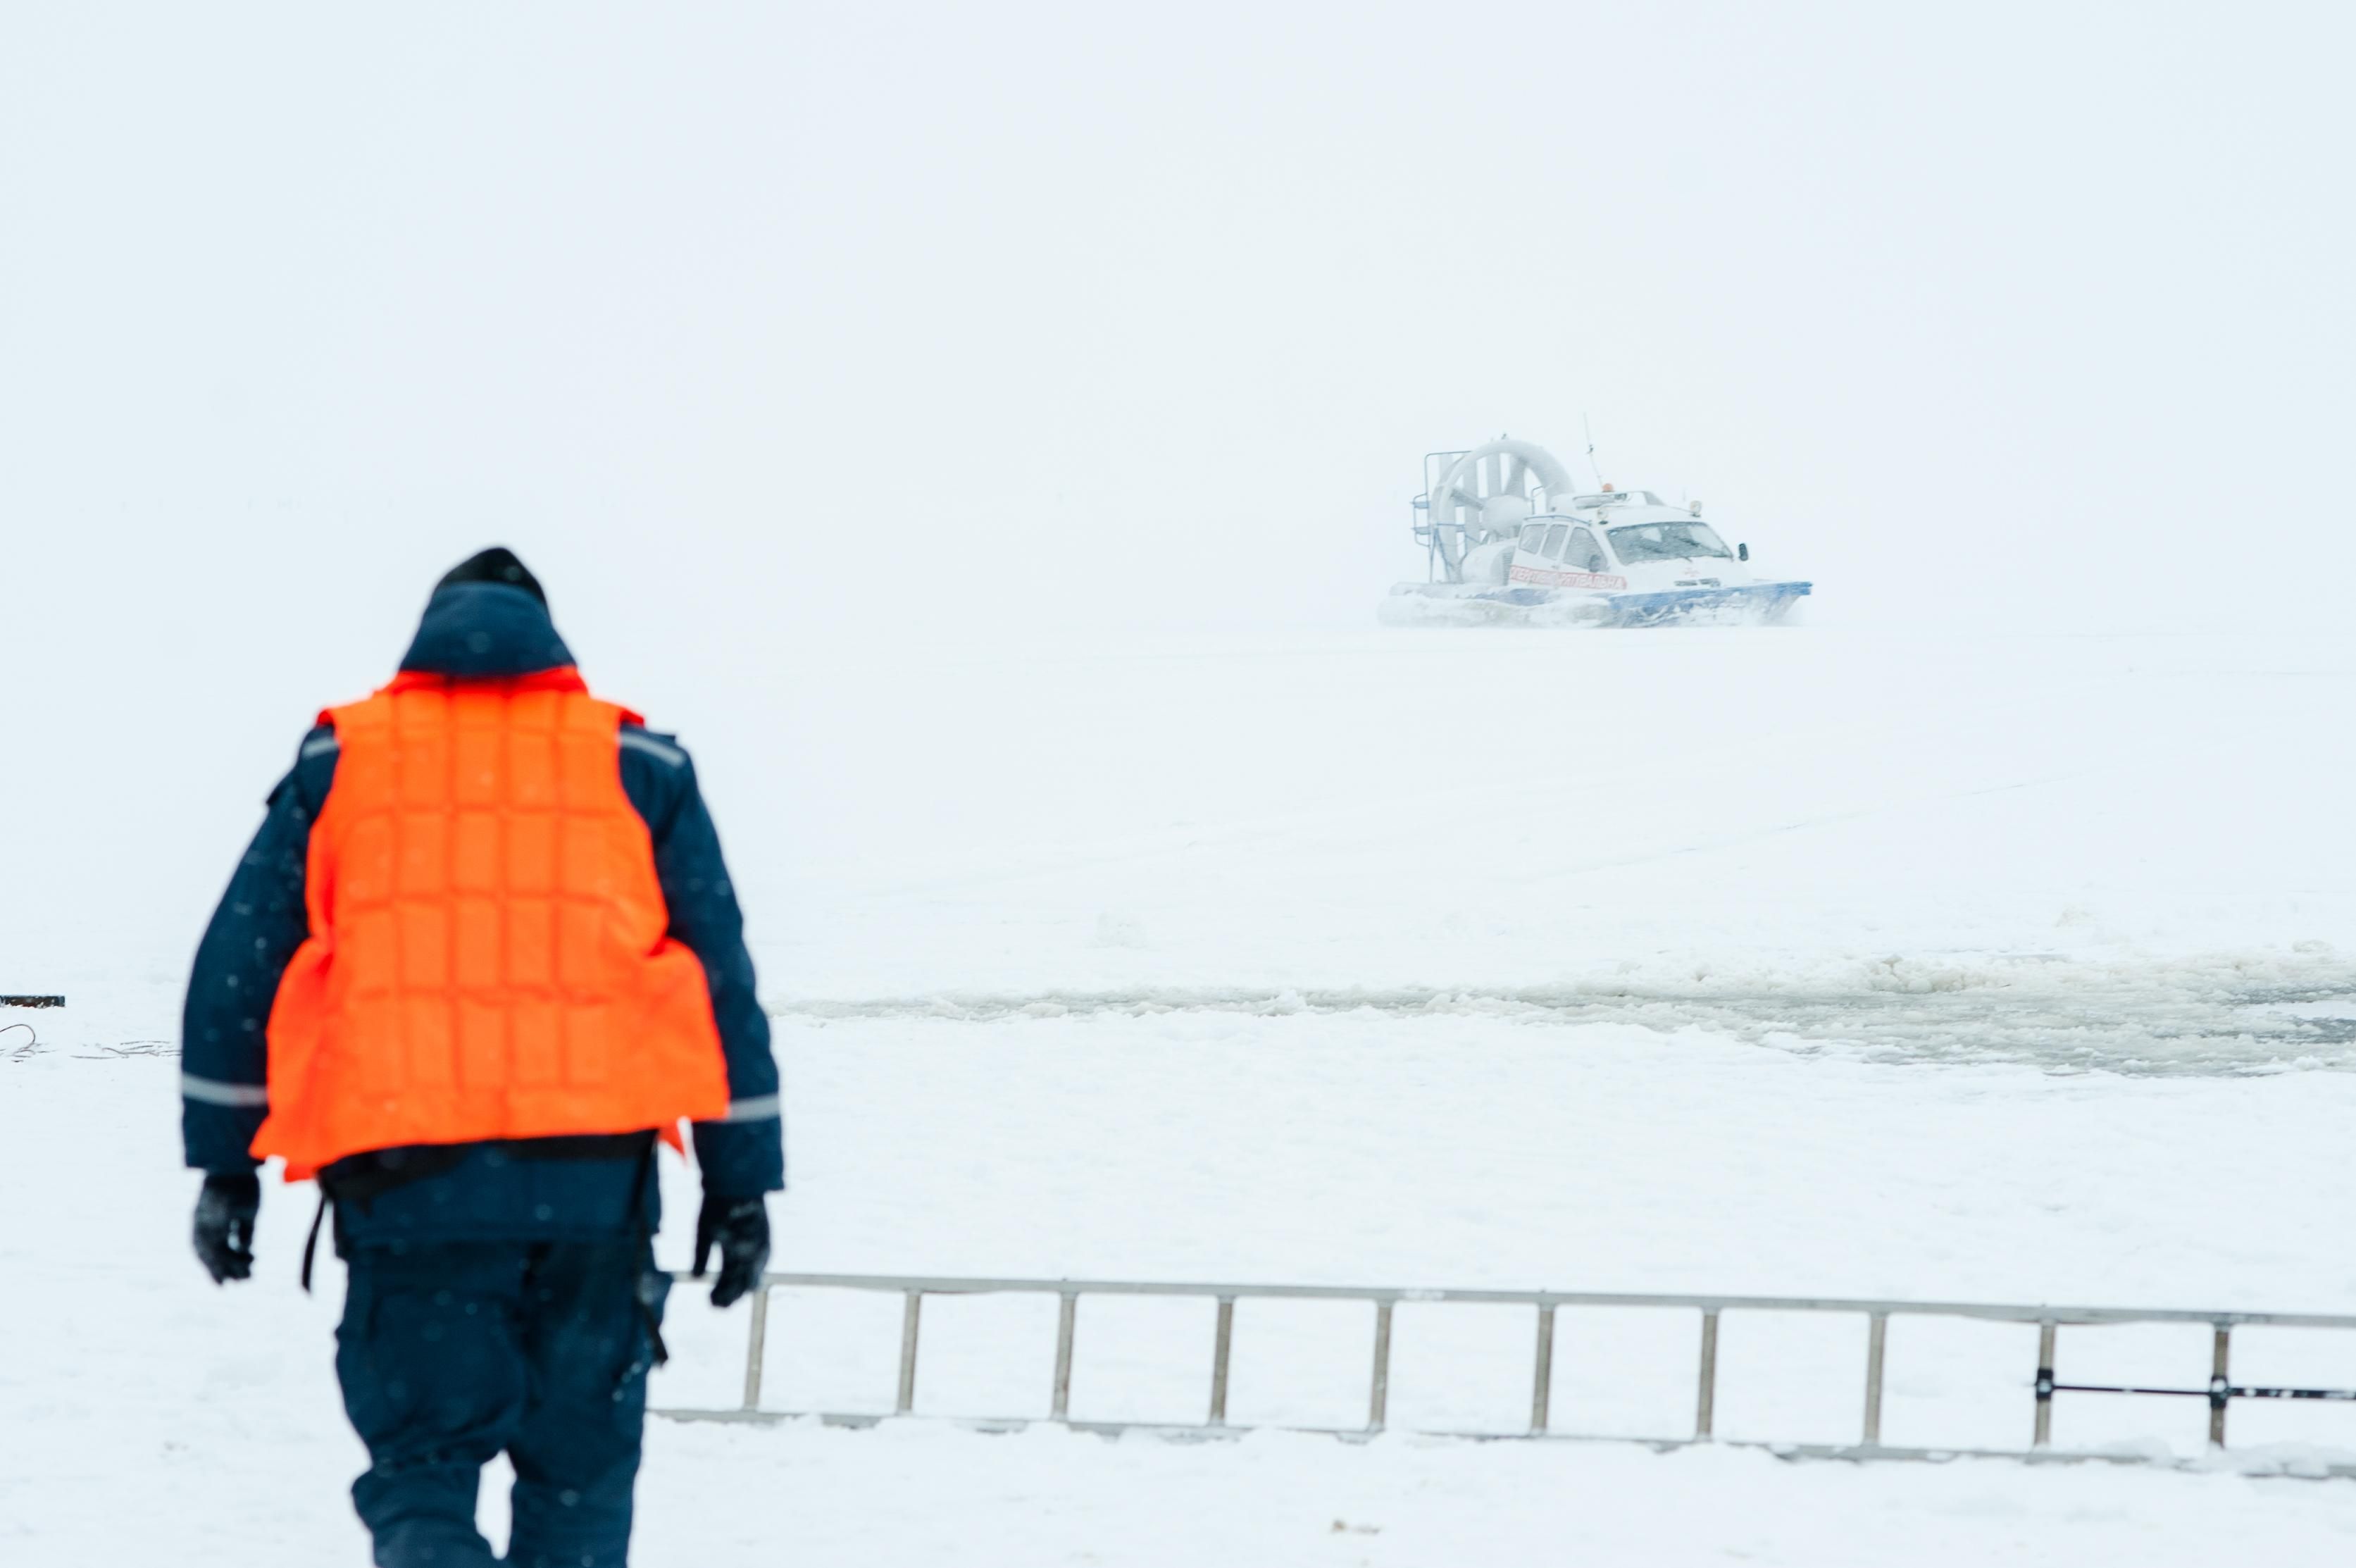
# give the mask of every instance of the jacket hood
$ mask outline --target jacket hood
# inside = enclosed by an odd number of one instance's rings
[[[432,596],[412,644],[401,661],[400,671],[464,680],[512,678],[572,666],[575,660],[554,627],[548,608],[529,591],[502,583],[460,582],[439,587]]]

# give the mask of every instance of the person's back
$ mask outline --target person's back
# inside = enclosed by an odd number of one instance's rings
[[[480,1466],[505,1450],[517,1469],[511,1562],[609,1565],[625,1562],[648,1369],[659,1359],[665,1278],[653,1269],[650,1240],[659,1215],[653,1145],[691,1120],[705,1190],[695,1265],[722,1251],[714,1304],[727,1305],[755,1283],[769,1250],[763,1195],[784,1186],[777,1078],[732,887],[686,752],[586,691],[531,575],[506,550],[487,550],[443,579],[395,681],[371,698],[327,712],[304,742],[199,948],[184,1021],[184,1137],[188,1163],[208,1172],[196,1219],[196,1248],[216,1280],[248,1277],[260,1158],[283,1156],[289,1180],[317,1176],[350,1277],[337,1361],[348,1412],[372,1458],[353,1491],[381,1564],[493,1563],[473,1520]]]

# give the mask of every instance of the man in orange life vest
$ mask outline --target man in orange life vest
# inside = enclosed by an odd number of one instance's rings
[[[607,1568],[626,1563],[648,1369],[663,1358],[659,1326],[668,1280],[653,1269],[655,1144],[691,1121],[705,1190],[694,1249],[696,1275],[720,1252],[713,1305],[726,1306],[755,1285],[770,1250],[764,1195],[784,1186],[778,1079],[732,886],[687,753],[628,712],[589,696],[532,575],[504,548],[466,561],[438,584],[397,678],[371,698],[327,712],[305,739],[198,949],[184,1017],[183,1128],[187,1164],[206,1172],[195,1219],[195,1250],[216,1282],[250,1277],[262,1159],[281,1156],[289,1181],[316,1176],[348,1278],[336,1362],[348,1412],[371,1459],[352,1492],[383,1568],[466,1568],[498,1562],[474,1523],[480,1466],[505,1451],[516,1473],[509,1563]]]

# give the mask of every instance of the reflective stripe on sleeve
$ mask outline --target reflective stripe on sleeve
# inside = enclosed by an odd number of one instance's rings
[[[180,1090],[184,1098],[206,1103],[238,1108],[266,1108],[268,1104],[267,1086],[232,1083],[202,1078],[184,1070],[180,1078]]]
[[[333,734],[306,740],[300,748],[297,759],[307,760],[316,757],[339,750],[339,737]]]
[[[643,732],[625,728],[618,734],[618,743],[621,747],[640,751],[675,768],[683,767],[688,759],[682,750],[666,744]]]
[[[725,1113],[719,1121],[729,1123],[748,1122],[781,1118],[781,1095],[773,1093],[768,1095],[732,1101]]]

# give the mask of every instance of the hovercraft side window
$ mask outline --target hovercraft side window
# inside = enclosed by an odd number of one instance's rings
[[[1541,551],[1547,525],[1533,522],[1526,524],[1522,528],[1518,543],[1518,549],[1530,553],[1537,553]]]
[[[1583,527],[1574,531],[1569,547],[1568,561],[1579,570],[1591,574],[1601,574],[1607,570],[1608,563],[1601,547],[1590,532]]]
[[[1569,532],[1569,524],[1554,524],[1547,528],[1543,554],[1548,559],[1559,559]]]
[[[1631,563],[1699,558],[1733,559],[1733,554],[1708,524],[1696,521],[1622,525],[1609,530],[1612,545],[1622,561]]]

